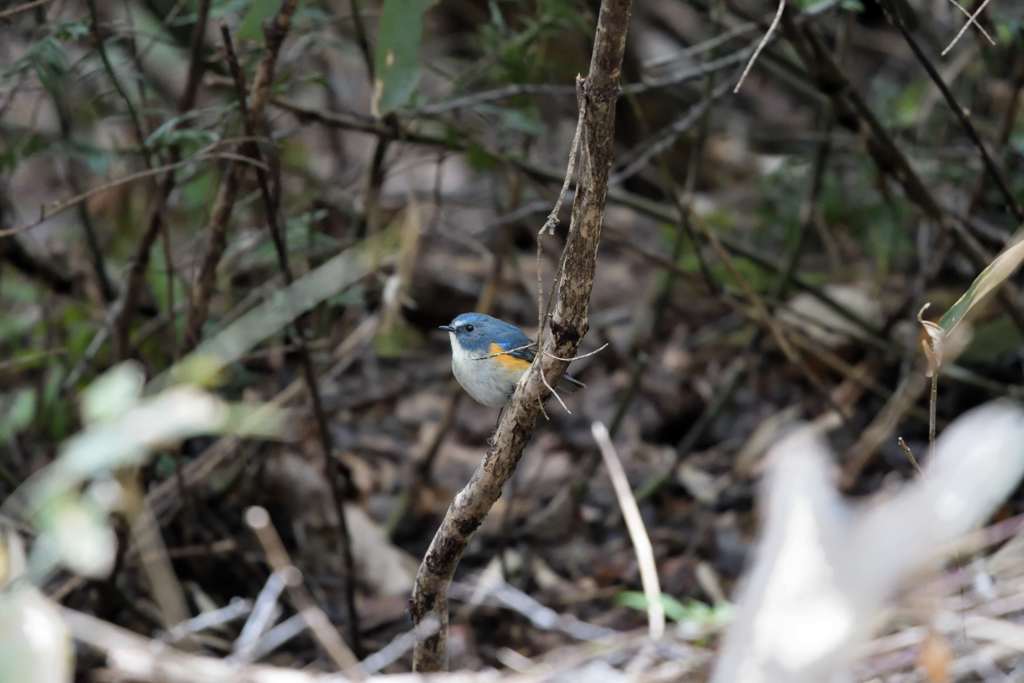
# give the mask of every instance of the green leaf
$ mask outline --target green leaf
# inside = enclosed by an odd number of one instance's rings
[[[662,593],[660,598],[666,617],[676,622],[683,623],[691,623],[702,626],[711,627],[719,626],[726,622],[731,614],[731,606],[727,603],[710,605],[693,599],[684,604],[672,596]],[[623,591],[616,596],[616,603],[628,607],[642,611],[646,611],[648,603],[646,597],[642,592],[632,591]]]
[[[257,40],[261,37],[263,23],[270,18],[280,3],[276,0],[252,0],[249,4],[249,8],[236,33],[238,40]]]
[[[939,325],[947,335],[958,325],[973,307],[989,293],[1004,282],[1020,265],[1024,258],[1024,239],[1018,238],[1017,242],[1004,249],[975,279],[971,285],[957,301],[949,308],[939,321]]]
[[[479,171],[485,171],[495,168],[498,164],[498,159],[483,147],[471,142],[466,152],[466,159],[472,169]]]
[[[416,90],[419,80],[419,54],[423,30],[423,16],[433,0],[384,0],[378,30],[375,60],[375,78],[372,110],[378,116],[386,114],[409,104]]]
[[[180,377],[181,368],[196,362],[195,357],[207,356],[204,366],[206,374],[234,362],[265,339],[281,330],[295,318],[356,283],[378,268],[380,263],[394,260],[396,236],[393,230],[389,229],[347,249],[296,280],[289,287],[275,291],[263,302],[204,341],[193,352],[153,382],[157,388]]]
[[[182,115],[169,118],[148,136],[145,142],[145,146],[150,148],[167,147],[190,143],[194,143],[205,146],[217,141],[220,136],[214,131],[195,128],[183,127],[186,122],[197,117],[200,112],[193,110]]]
[[[965,292],[946,312],[937,323],[923,319],[923,314],[930,304],[926,303],[918,314],[918,321],[923,331],[921,342],[922,348],[928,362],[927,375],[932,378],[945,363],[958,355],[963,349],[965,340],[961,334],[954,338],[952,333],[975,306],[1014,273],[1024,260],[1024,237],[1017,235],[1016,241],[1002,251],[975,279]]]
[[[30,50],[28,58],[40,81],[49,92],[57,92],[61,86],[61,80],[68,70],[68,62],[62,45],[54,37],[47,37],[40,41]]]

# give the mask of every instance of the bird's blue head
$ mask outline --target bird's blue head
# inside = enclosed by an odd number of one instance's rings
[[[472,312],[460,314],[447,325],[439,326],[443,330],[449,332],[464,351],[475,353],[491,353],[491,344],[496,343],[505,348],[515,348],[529,343],[529,340],[521,330],[515,326],[493,317],[485,314]]]

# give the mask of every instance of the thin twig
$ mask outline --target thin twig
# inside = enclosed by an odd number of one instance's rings
[[[146,229],[140,239],[133,257],[122,296],[122,300],[115,309],[115,318],[113,323],[115,354],[122,359],[128,355],[131,323],[135,310],[135,302],[149,264],[150,252],[158,234],[163,234],[164,255],[167,272],[167,311],[173,316],[174,306],[173,265],[168,232],[164,214],[167,204],[176,184],[176,175],[173,168],[167,172],[158,191],[156,202],[150,211]],[[205,66],[202,53],[211,0],[200,0],[197,15],[197,21],[193,29],[190,63],[186,85],[178,104],[178,112],[183,115],[193,109]],[[180,160],[181,150],[180,145],[174,145],[170,151],[170,161],[173,165]],[[176,331],[171,326],[172,347],[176,358],[178,349]]]
[[[185,343],[189,350],[199,343],[202,334],[202,329],[207,319],[215,285],[217,268],[226,248],[228,225],[232,216],[241,180],[241,169],[238,164],[229,163],[225,169],[209,218],[207,247],[198,273],[192,286],[192,305],[186,322]],[[292,16],[298,6],[298,0],[283,0],[277,13],[267,25],[264,54],[258,65],[250,91],[243,95],[243,104],[248,113],[242,117],[247,128],[256,128],[251,122],[262,119],[269,95],[280,50],[290,28]],[[241,155],[259,149],[250,145],[241,145],[238,150]]]
[[[360,0],[350,0],[350,9],[357,42],[367,71],[371,89],[374,87],[375,71],[374,60],[369,43],[365,26],[362,15]]]
[[[918,474],[922,473],[921,467],[914,455],[912,449],[901,436],[897,438],[897,445],[905,455]]]
[[[470,360],[484,360],[500,356],[512,354],[524,350],[530,349],[536,347],[536,342],[530,342],[530,343],[510,349],[496,352],[481,356],[475,356],[470,358]]]
[[[145,170],[127,174],[113,180],[80,192],[68,198],[40,208],[40,217],[34,221],[11,228],[0,229],[0,238],[21,233],[39,226],[57,215],[86,201],[93,196],[124,185],[151,177],[199,161],[210,159],[228,159],[234,161],[242,161],[238,157],[226,152],[212,152],[217,148],[222,146],[228,141],[221,141],[205,148],[196,154],[186,159]],[[245,159],[245,163],[254,164],[252,160]]]
[[[75,205],[96,283],[105,302],[112,302],[116,297],[117,293],[106,269],[106,258],[90,213],[84,204],[76,203]],[[74,121],[65,97],[66,94],[60,84],[45,79],[43,85],[53,104],[57,117],[62,141],[66,146],[71,147]],[[76,195],[82,194],[82,185],[79,179],[78,169],[73,159],[69,158],[60,167],[64,180]],[[45,12],[40,6],[36,6],[36,22],[42,27],[46,21]],[[5,236],[6,231],[0,231],[0,237]]]
[[[996,42],[981,24],[977,22],[968,10],[956,0],[947,0],[953,5],[964,15],[968,17],[968,25],[973,24],[992,46],[996,46]]]
[[[636,152],[633,159],[627,161],[621,169],[615,172],[609,182],[613,185],[618,185],[642,170],[649,167],[651,160],[669,149],[674,145],[677,139],[690,129],[694,125],[700,122],[713,103],[729,92],[729,84],[722,84],[706,95],[679,118],[664,128],[656,132],[652,139],[646,142],[644,148]]]
[[[96,5],[96,0],[86,0],[91,22],[92,35],[96,43],[96,48],[108,77],[127,108],[130,120],[147,167],[151,167],[151,161],[149,151],[146,145],[146,137],[142,123],[134,104],[118,78],[105,47],[104,39],[100,32],[99,17]]]
[[[289,572],[274,570],[267,579],[257,596],[251,611],[238,636],[233,643],[232,652],[229,659],[234,662],[250,662],[255,660],[255,645],[279,617],[281,613],[278,601],[286,586],[288,581],[286,577]]]
[[[984,0],[980,6],[976,9],[974,13],[970,15],[968,20],[945,49],[941,52],[941,56],[945,56],[957,43],[969,27],[973,24],[977,24],[977,18],[990,2],[990,0]]]
[[[236,597],[223,607],[209,610],[176,625],[167,631],[164,640],[171,643],[179,641],[186,637],[212,628],[216,628],[236,620],[251,612],[253,605],[252,601]]]
[[[662,602],[660,584],[653,549],[642,518],[627,477],[610,437],[607,429],[603,423],[595,421],[591,425],[591,432],[597,443],[606,467],[635,551],[646,602],[650,638],[657,640],[664,636],[665,624],[664,606]]]
[[[559,223],[559,216],[564,198],[568,192],[571,183],[576,174],[576,167],[578,156],[580,135],[584,125],[585,106],[585,100],[582,96],[582,77],[577,74],[578,109],[579,109],[577,121],[572,141],[570,147],[564,180],[557,196],[555,204],[537,235],[553,235]]]
[[[565,362],[571,362],[592,356],[602,351],[611,344],[607,342],[591,352],[570,357],[561,357],[545,352],[546,356]]]
[[[571,415],[572,411],[567,406],[556,390],[552,387],[544,373],[541,373],[541,378],[544,385],[548,390],[556,399],[566,413]],[[541,403],[541,408],[543,412],[543,406]]]
[[[33,0],[6,10],[0,11],[0,20],[5,20],[15,15],[35,8],[53,1],[51,0]]]
[[[747,76],[760,54],[766,46],[777,29],[782,17],[787,0],[779,0],[779,2],[776,13],[768,29],[757,46],[754,52],[743,71],[733,91],[734,93],[738,93]]]

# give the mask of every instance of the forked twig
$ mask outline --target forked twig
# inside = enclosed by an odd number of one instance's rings
[[[963,14],[968,17],[968,25],[973,24],[977,27],[980,33],[988,40],[991,45],[995,46],[996,42],[981,24],[976,21],[969,10],[968,10],[956,0],[947,0],[953,5]]]
[[[956,45],[967,30],[972,24],[977,24],[977,18],[984,9],[989,4],[990,0],[983,0],[980,6],[970,15],[968,20],[945,49],[940,54],[944,56]]]

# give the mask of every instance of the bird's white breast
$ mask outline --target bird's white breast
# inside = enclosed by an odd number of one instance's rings
[[[518,377],[518,373],[511,373],[500,364],[492,359],[482,358],[487,353],[475,353],[465,350],[457,340],[454,333],[449,332],[452,354],[452,365],[453,373],[460,384],[477,402],[490,407],[500,407],[504,405],[514,390]]]

